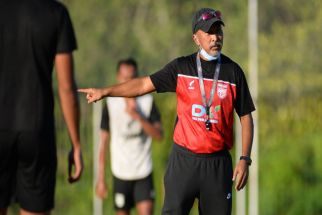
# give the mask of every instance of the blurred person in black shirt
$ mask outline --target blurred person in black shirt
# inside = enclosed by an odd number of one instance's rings
[[[56,69],[58,82],[58,89],[62,111],[67,125],[72,145],[69,160],[69,181],[74,182],[80,178],[83,167],[79,133],[79,108],[73,71],[73,58],[72,53],[77,47],[73,27],[67,10],[59,1],[47,0],[5,0],[0,2],[0,215],[5,215],[13,196],[20,206],[22,215],[29,214],[49,214],[54,205],[55,178],[57,166],[57,161],[55,137],[54,110],[54,100],[52,88],[52,72],[54,64]],[[71,170],[74,164],[74,171]]]

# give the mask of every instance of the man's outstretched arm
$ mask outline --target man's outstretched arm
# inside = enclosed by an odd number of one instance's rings
[[[73,57],[71,53],[64,53],[60,54],[57,54],[55,58],[55,66],[57,75],[59,96],[60,98],[60,104],[64,117],[68,130],[72,145],[72,149],[69,156],[69,181],[72,182],[79,180],[83,169],[83,165],[81,148],[80,144],[79,121],[79,107],[76,89],[77,89],[74,79],[73,70]],[[72,175],[72,165],[75,165],[75,169]]]
[[[95,102],[105,97],[135,97],[150,93],[156,90],[149,76],[145,76],[145,77],[136,78],[123,83],[104,88],[95,88],[79,89],[78,92],[87,93],[86,97],[89,103]]]

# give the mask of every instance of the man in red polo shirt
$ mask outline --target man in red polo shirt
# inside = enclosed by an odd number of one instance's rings
[[[174,133],[174,142],[164,179],[165,191],[165,198],[162,214],[188,214],[196,197],[199,201],[199,214],[231,214],[232,198],[232,179],[236,181],[235,190],[240,190],[246,185],[249,166],[251,162],[250,158],[253,134],[253,122],[251,113],[255,108],[248,87],[245,76],[239,65],[220,52],[223,45],[223,22],[220,11],[202,7],[193,17],[192,25],[193,41],[199,47],[199,51],[188,56],[176,58],[159,71],[149,76],[131,80],[125,83],[101,89],[82,89],[78,91],[86,93],[89,104],[105,97],[121,96],[128,97],[135,97],[155,91],[160,92],[175,92],[177,96],[177,118]],[[229,151],[233,145],[233,115],[234,109],[239,116],[242,128],[242,155],[233,173],[232,162]]]

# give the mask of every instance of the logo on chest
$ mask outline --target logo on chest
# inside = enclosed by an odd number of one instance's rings
[[[224,99],[227,95],[227,92],[228,84],[218,83],[217,90],[217,94],[220,99]]]
[[[192,119],[196,121],[205,121],[206,119],[206,110],[204,106],[199,104],[193,104],[192,106],[192,110],[191,115],[192,113]],[[218,105],[214,107],[212,105],[210,108],[209,114],[210,122],[213,123],[218,123],[218,113],[221,109],[221,107],[222,106]]]
[[[195,80],[193,80],[189,82],[189,86],[188,89],[190,90],[194,90],[194,86]]]

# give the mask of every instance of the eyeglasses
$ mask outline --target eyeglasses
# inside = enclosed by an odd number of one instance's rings
[[[216,18],[220,20],[222,19],[221,15],[222,16],[220,11],[212,11],[210,12],[206,12],[201,15],[198,20],[198,22],[202,20],[205,21],[206,21],[212,18]]]

